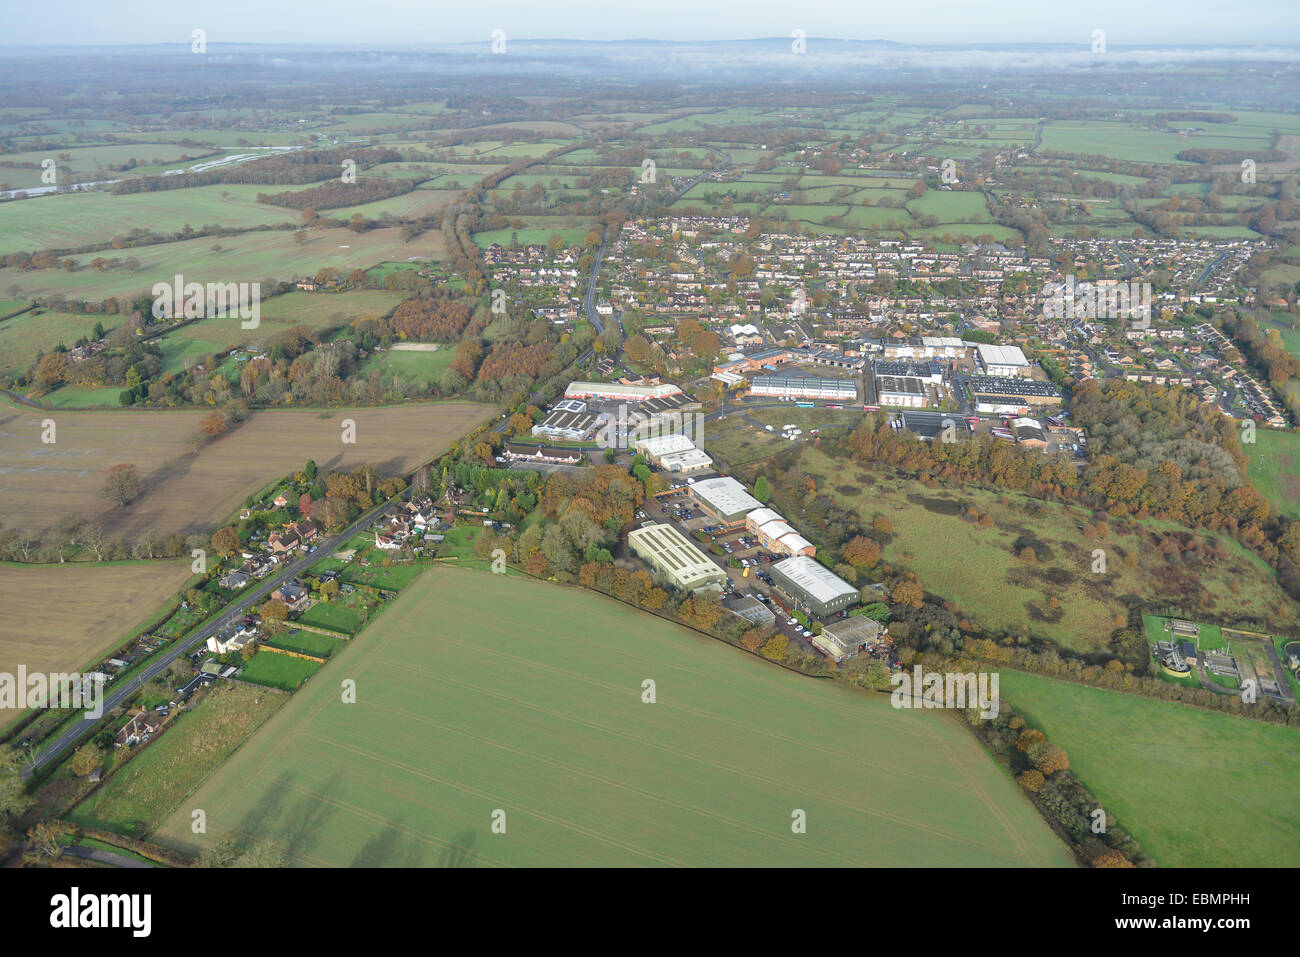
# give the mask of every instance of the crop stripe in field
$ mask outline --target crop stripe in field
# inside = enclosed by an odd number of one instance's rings
[[[643,796],[662,804],[705,817],[746,831],[759,837],[776,839],[783,843],[798,845],[801,840],[792,833],[768,830],[749,823],[743,819],[733,818],[635,785],[619,779],[600,774],[593,770],[545,756],[538,753],[511,746],[496,739],[471,733],[463,728],[437,721],[400,708],[371,703],[367,706],[392,713],[413,721],[457,734],[507,752],[524,757],[609,786]],[[861,862],[819,847],[803,845],[800,850],[811,850],[818,855],[831,858],[848,866],[859,866]],[[990,849],[990,853],[1001,854],[1005,852]],[[708,762],[715,767],[722,767],[713,762]]]
[[[705,709],[675,702],[665,703],[668,708],[712,720],[752,734],[759,734],[784,743],[796,744],[805,749],[860,764],[865,763],[861,756],[852,752],[839,750],[802,738],[755,726]],[[529,659],[528,665],[531,671],[544,671],[560,677],[578,676],[583,684],[601,688],[615,693],[627,694],[627,686],[589,678],[557,666],[543,664]],[[920,772],[903,773],[883,762],[871,762],[870,766],[879,771],[904,779],[919,780],[936,787],[956,787],[950,779]],[[935,741],[933,731],[908,728],[899,736],[911,736],[923,739],[923,744]],[[458,646],[473,651],[481,651],[480,647],[443,636],[438,642]],[[869,712],[846,709],[849,717],[859,720],[872,717]],[[375,664],[399,667],[393,663],[380,660]],[[416,670],[402,663],[401,670]],[[684,669],[689,674],[699,674],[693,669]]]
[[[729,765],[703,759],[664,744],[640,738],[622,731],[539,706],[503,693],[491,691],[419,668],[409,663],[401,665],[404,670],[420,673],[432,678],[440,678],[449,683],[481,695],[513,703],[527,710],[531,710],[652,748],[680,757],[686,758],[772,786],[789,787],[785,782],[763,776],[740,766]],[[934,826],[920,824],[913,820],[872,807],[866,808],[829,797],[824,793],[818,796],[848,812],[862,813],[881,818],[895,824],[945,838],[981,850],[986,849],[985,845],[964,835],[956,834]]]
[[[435,783],[481,798],[487,803],[500,802],[502,796],[490,794],[429,772],[419,767],[360,748],[306,730],[305,734],[332,749],[341,749]],[[650,850],[604,834],[579,824],[539,812],[533,808],[521,809],[512,813],[536,818],[567,830],[574,831],[599,841],[671,866],[686,866],[684,862],[669,858]],[[332,799],[336,805],[347,808],[352,806]]]
[[[713,687],[746,689],[745,683],[722,679],[718,680],[684,664],[674,663],[666,664],[662,661],[638,657],[633,653],[624,651],[620,648],[618,659],[623,662],[645,663],[659,669],[667,668],[680,671],[693,676],[700,676]],[[849,706],[841,706],[828,699],[824,707],[832,708],[845,717],[861,720],[863,716],[863,711]],[[928,734],[904,726],[898,728],[891,728],[891,732],[906,736],[928,737]],[[548,637],[545,632],[518,629],[514,632],[520,637],[539,637],[544,639]],[[539,670],[557,670],[554,666],[546,665],[534,659],[529,659],[529,666]],[[439,637],[439,642],[454,644],[464,644],[444,635]],[[750,655],[738,649],[734,649],[737,654]],[[590,680],[595,684],[601,684],[595,679]],[[559,668],[559,673],[569,674]],[[793,672],[799,677],[806,676]],[[540,587],[549,587],[543,583]],[[601,593],[592,592],[593,596]],[[605,687],[615,687],[610,684]],[[623,690],[620,685],[617,690]],[[769,664],[763,660],[762,664]]]

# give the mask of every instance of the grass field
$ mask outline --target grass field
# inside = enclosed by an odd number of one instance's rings
[[[21,663],[31,672],[71,671],[95,663],[95,659],[126,639],[130,630],[146,623],[146,617],[160,610],[167,599],[184,586],[190,575],[189,561],[99,565],[0,565],[0,591],[5,597],[0,606],[0,673],[13,674]],[[17,713],[0,709],[0,726],[15,717]]]
[[[190,792],[289,699],[285,695],[222,682],[215,686],[191,709],[181,713],[169,730],[106,780],[103,785],[67,816],[74,822],[137,837],[153,829]]]
[[[890,708],[887,699],[802,677],[596,595],[524,579],[440,567],[422,577],[376,622],[305,688],[155,833],[158,841],[189,852],[231,830],[272,840],[303,865],[948,865],[1069,865],[1072,858],[1016,789],[951,717]],[[208,813],[207,838],[196,838],[188,827],[193,806]],[[338,681],[356,679],[357,703],[341,703]],[[657,704],[641,703],[641,681],[657,681]],[[493,834],[489,824],[496,808],[506,812],[507,833]],[[807,812],[807,834],[791,833],[792,810]]]
[[[241,345],[260,345],[278,333],[299,325],[318,330],[344,326],[364,315],[382,316],[391,312],[406,296],[401,293],[382,290],[357,289],[336,293],[291,292],[268,300],[260,306],[260,322],[256,330],[243,330],[238,316],[204,319],[169,332],[159,341],[165,353],[173,349],[178,354],[200,354],[226,350]],[[0,324],[1,335],[4,324]]]
[[[38,352],[48,353],[61,343],[71,349],[81,337],[93,338],[93,328],[100,322],[107,331],[121,324],[121,316],[78,313],[63,313],[40,310],[33,310],[0,322],[0,378],[25,373],[35,360]]]
[[[360,371],[364,376],[377,371],[388,384],[396,381],[418,389],[424,389],[439,382],[443,374],[450,366],[455,351],[450,348],[441,348],[435,351],[388,351],[373,354],[363,362]]]
[[[269,192],[268,187],[249,185],[215,185],[121,195],[102,191],[56,195],[0,204],[0,254],[54,248],[69,248],[105,242],[141,227],[151,232],[170,233],[189,226],[220,225],[236,229],[300,221],[296,210],[256,202],[258,193]],[[85,264],[100,254],[76,257]],[[208,245],[224,240],[209,239]]]
[[[187,282],[259,282],[268,278],[289,279],[316,274],[324,266],[346,271],[388,261],[442,258],[446,247],[440,231],[428,231],[409,241],[402,239],[398,226],[360,232],[335,228],[311,230],[307,241],[299,246],[291,230],[252,231],[236,235],[200,238],[120,250],[110,250],[79,258],[84,267],[72,273],[59,269],[22,272],[13,267],[0,269],[0,290],[18,286],[21,296],[63,295],[70,300],[84,299],[96,301],[111,297],[149,293],[155,281],[171,282],[175,274],[182,274]],[[121,262],[133,257],[141,264],[133,273],[126,268],[101,272],[85,265],[95,257]]]
[[[1094,521],[1087,510],[969,487],[959,492],[926,488],[828,456],[816,448],[804,447],[799,456],[802,470],[817,480],[819,489],[857,512],[865,525],[882,515],[894,526],[894,539],[883,549],[884,560],[916,572],[923,585],[950,600],[985,627],[1035,633],[1081,651],[1099,650],[1127,617],[1122,595],[1139,595],[1151,604],[1200,602],[1201,615],[1225,619],[1245,616],[1295,625],[1298,609],[1279,589],[1272,570],[1227,537],[1204,531],[1196,537],[1217,542],[1230,557],[1202,565],[1166,564],[1134,535],[1111,532],[1096,538],[1082,536],[1079,528]],[[961,517],[969,507],[989,516],[993,524],[987,528]],[[1093,550],[1100,548],[1108,556],[1104,575],[1092,573]],[[1035,550],[1033,562],[1017,556],[1026,544]],[[799,525],[798,511],[788,517]]]
[[[1072,769],[1086,782],[1102,803],[1162,866],[1243,866],[1292,867],[1300,865],[1300,809],[1293,798],[1300,779],[1300,734],[1297,730],[1261,724],[1234,716],[1203,712],[1190,707],[1003,670],[999,690],[1016,711],[1069,753]]]
[[[434,456],[492,414],[491,408],[468,402],[439,402],[384,408],[321,411],[278,409],[256,412],[244,423],[195,454],[187,442],[205,413],[201,410],[54,412],[57,442],[47,445],[40,441],[42,421],[52,413],[0,404],[0,524],[41,532],[68,512],[80,512],[103,523],[112,538],[136,539],[146,533],[208,531],[229,517],[246,497],[313,457],[323,470],[374,463],[383,473],[397,475]],[[142,482],[141,494],[124,508],[113,507],[101,494],[106,470],[118,463],[136,464]],[[341,421],[347,417],[356,423],[356,443],[342,444]]]
[[[1256,432],[1256,447],[1247,452],[1247,471],[1251,482],[1258,491],[1267,498],[1276,511],[1291,518],[1300,518],[1300,433],[1274,431],[1261,429]]]

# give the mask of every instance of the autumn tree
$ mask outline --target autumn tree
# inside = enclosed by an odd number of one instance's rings
[[[844,561],[858,568],[872,568],[878,563],[880,556],[880,545],[872,539],[859,535],[849,540],[844,546],[842,552],[842,557]]]
[[[199,422],[199,431],[206,439],[213,439],[225,432],[228,427],[227,417],[221,412],[217,411],[206,416]]]
[[[771,660],[780,660],[784,658],[788,647],[788,639],[783,633],[778,633],[766,642],[762,649],[761,654]]]
[[[83,745],[75,751],[70,763],[73,773],[79,776],[89,775],[95,769],[102,766],[104,759],[104,750],[92,740]]]
[[[105,483],[102,494],[120,507],[124,506],[138,495],[141,483],[135,464],[117,464],[107,470]]]
[[[228,558],[240,550],[241,543],[235,528],[227,526],[220,529],[212,535],[211,544],[214,551],[223,558]]]
[[[282,622],[287,618],[288,612],[288,608],[282,601],[275,599],[270,599],[261,606],[259,610],[259,614],[264,621],[271,622]]]
[[[891,589],[891,598],[897,604],[920,609],[924,603],[924,593],[920,584],[914,581],[906,580],[898,583]]]
[[[1018,783],[1027,790],[1036,794],[1046,781],[1043,774],[1038,771],[1033,769],[1029,769],[1022,773],[1017,779]]]

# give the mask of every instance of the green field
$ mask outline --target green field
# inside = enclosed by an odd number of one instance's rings
[[[54,312],[39,310],[33,310],[0,322],[0,378],[25,372],[35,360],[37,352],[49,352],[61,343],[71,349],[81,337],[91,338],[96,322],[101,323],[107,331],[121,324],[121,317],[116,315]]]
[[[0,205],[0,254],[54,248],[69,248],[108,241],[138,228],[153,232],[173,232],[188,224],[195,229],[207,224],[243,228],[300,221],[298,211],[256,202],[258,193],[269,191],[264,186],[216,185],[120,195],[103,191],[45,196]],[[101,254],[95,253],[77,257],[84,263]]]
[[[892,709],[887,699],[800,676],[592,593],[513,577],[439,567],[422,578],[328,666],[330,672],[304,689],[155,833],[156,840],[191,853],[229,830],[276,841],[296,863],[308,865],[815,865],[1070,866],[1071,855],[966,730],[948,715]],[[208,836],[195,837],[188,826],[193,806],[208,811]],[[357,703],[342,703],[338,681],[356,679]],[[642,680],[657,682],[657,704],[642,704]],[[807,812],[807,834],[791,833],[793,810]],[[506,812],[506,834],[491,832],[492,814]]]
[[[895,535],[882,551],[885,561],[915,571],[923,585],[951,601],[985,627],[1033,633],[1084,652],[1104,649],[1111,633],[1123,625],[1127,612],[1122,596],[1139,595],[1150,604],[1196,603],[1202,617],[1226,619],[1248,617],[1295,625],[1298,609],[1281,591],[1271,568],[1226,536],[1202,530],[1196,536],[1223,549],[1230,558],[1201,565],[1161,564],[1137,536],[1112,530],[1097,538],[1083,537],[1079,529],[1093,521],[1087,510],[1034,500],[1027,496],[966,487],[958,494],[920,488],[913,482],[860,467],[805,446],[798,459],[801,471],[817,480],[818,489],[856,512],[865,526],[881,515],[893,525]],[[1106,573],[1092,573],[1093,549],[1106,552]],[[972,507],[993,520],[987,527],[962,517]],[[1018,556],[1026,544],[1036,552],[1032,562]],[[1163,531],[1175,528],[1150,522],[1146,527]],[[798,510],[789,516],[799,526]]]
[[[432,351],[388,351],[374,354],[364,361],[360,370],[363,375],[378,372],[387,384],[396,381],[421,390],[437,384],[452,361],[454,350],[448,347]]]
[[[255,231],[217,238],[209,237],[103,252],[77,257],[83,266],[74,273],[53,269],[25,272],[12,267],[0,269],[0,288],[19,287],[21,296],[62,295],[69,299],[100,300],[114,296],[148,294],[156,281],[172,282],[175,274],[182,274],[186,282],[258,282],[270,278],[288,279],[315,274],[325,266],[340,269],[364,268],[386,261],[440,258],[445,244],[440,233],[431,230],[409,241],[403,240],[397,227],[373,229],[359,234],[336,228],[310,230],[308,240],[299,246],[290,230]],[[122,263],[133,257],[140,265],[132,272],[126,268],[100,272],[87,265],[95,257]]]
[[[1294,519],[1300,517],[1300,433],[1274,431],[1261,429],[1256,432],[1256,447],[1247,451],[1247,471],[1252,485],[1267,498],[1276,512]]]
[[[285,696],[257,689],[224,683],[214,686],[194,707],[173,718],[174,726],[113,774],[68,816],[77,823],[139,836],[156,827],[209,773],[289,699]]]
[[[1233,716],[1200,711],[1191,707],[1003,670],[999,690],[1016,711],[1069,753],[1072,768],[1160,866],[1249,866],[1292,867],[1300,865],[1300,808],[1293,798],[1300,781],[1300,732]]]

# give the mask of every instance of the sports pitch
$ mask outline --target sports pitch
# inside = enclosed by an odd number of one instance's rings
[[[530,866],[821,865],[1070,866],[1072,857],[1010,781],[952,716],[892,709],[886,699],[800,676],[594,594],[516,577],[441,567],[412,584],[372,627],[355,639],[164,823],[155,839],[192,854],[230,830],[275,841],[299,865]],[[191,834],[191,811],[206,810],[207,836]],[[355,678],[357,703],[342,703],[340,682]],[[655,680],[657,703],[642,703],[643,680]],[[807,833],[791,833],[796,808],[807,814]],[[492,814],[505,811],[506,833],[493,833]]]

